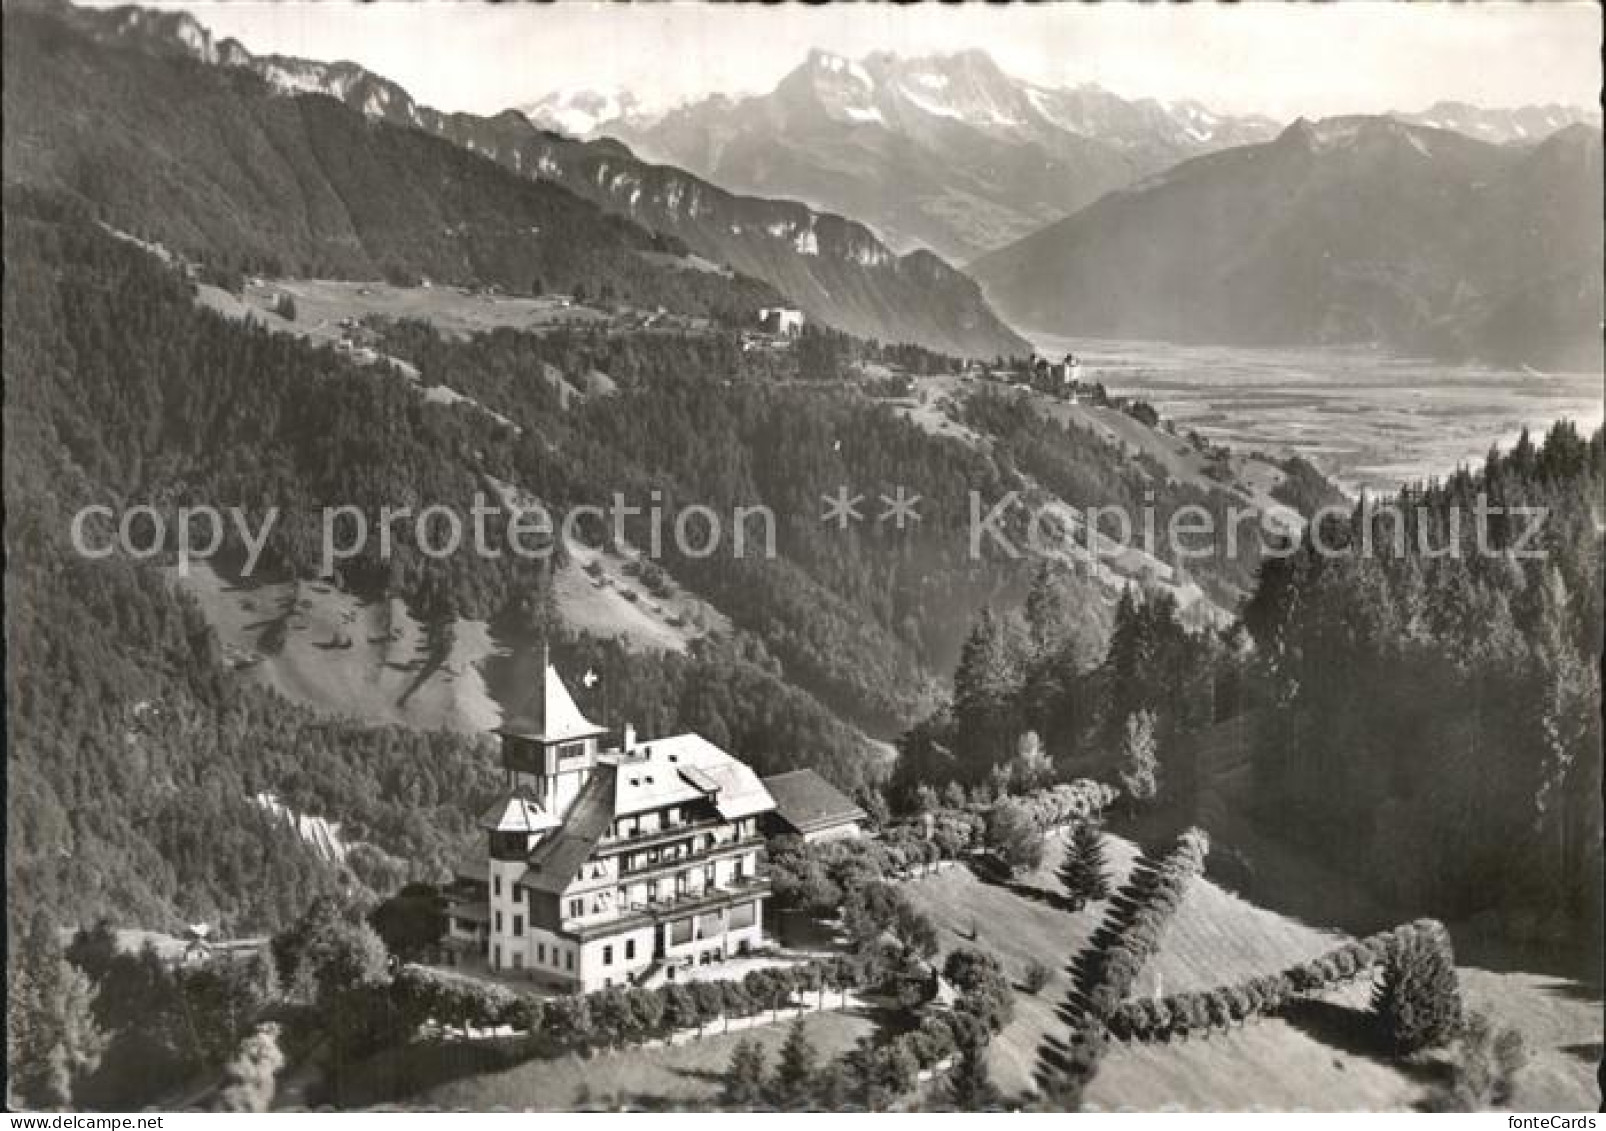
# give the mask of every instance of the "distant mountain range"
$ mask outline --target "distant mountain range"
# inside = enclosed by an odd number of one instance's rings
[[[884,52],[853,60],[815,50],[769,94],[740,98],[717,95],[664,112],[647,112],[627,93],[562,91],[523,108],[536,125],[585,137],[615,137],[651,159],[672,162],[733,191],[784,196],[862,219],[896,248],[923,247],[961,262],[1049,224],[1109,191],[1199,153],[1274,137],[1278,125],[1267,118],[1222,116],[1197,103],[1123,99],[1094,85],[1052,89],[1007,76],[981,49],[907,60]]]
[[[375,121],[434,134],[533,180],[559,185],[613,213],[676,240],[701,255],[768,284],[818,320],[859,336],[891,342],[910,342],[959,355],[991,356],[1027,352],[1030,346],[991,312],[973,281],[929,252],[897,255],[862,224],[792,202],[735,195],[676,168],[642,162],[619,142],[581,142],[540,129],[514,110],[492,117],[444,113],[417,104],[401,86],[349,62],[328,63],[280,56],[255,56],[235,40],[217,41],[188,14],[131,7],[97,11],[50,4],[51,9],[100,41],[160,55],[180,55],[257,74],[279,95],[325,94]]]
[[[1297,121],[1273,141],[1196,158],[1120,192],[971,265],[992,301],[1019,325],[1062,334],[1247,344],[1375,343],[1398,350],[1536,364],[1601,365],[1602,151],[1599,129],[1574,124],[1533,146],[1497,145],[1383,116]]]
[[[1600,114],[1598,109],[1550,104],[1508,108],[1487,108],[1455,101],[1439,101],[1422,112],[1410,113],[1395,112],[1390,116],[1407,123],[1451,130],[1480,140],[1501,144],[1525,144],[1539,141],[1569,126],[1581,124],[1599,126]]]
[[[817,320],[861,336],[983,358],[1031,349],[1007,323],[1051,333],[1265,345],[1368,343],[1402,351],[1543,365],[1600,363],[1601,162],[1598,117],[1558,106],[1495,110],[1442,102],[1419,114],[1300,121],[1274,136],[1269,119],[1218,116],[1198,104],[1124,100],[1092,86],[1057,90],[1011,79],[982,51],[907,60],[883,53],[855,61],[817,51],[767,95],[648,112],[630,92],[565,91],[532,107],[488,117],[420,107],[400,86],[355,64],[255,55],[178,11],[86,10],[44,1],[8,7],[8,17],[47,10],[60,22],[42,51],[7,51],[32,78],[6,80],[7,120],[28,125],[6,136],[7,181],[42,176],[126,217],[164,216],[166,241],[183,248],[208,224],[216,244],[260,261],[287,255],[303,270],[432,273],[525,285],[536,272],[564,287],[591,271],[642,300],[714,311],[785,297]],[[160,118],[189,77],[177,60],[261,81],[186,90],[196,122]],[[65,73],[48,56],[69,27],[121,52]],[[929,250],[897,254],[870,225],[909,243],[989,250],[963,273]],[[541,127],[540,121],[625,137],[677,164],[652,164],[613,136],[582,141]],[[652,251],[692,251],[733,274],[675,271]],[[730,190],[742,186],[823,202],[842,212]],[[340,117],[305,94],[329,96],[357,114]],[[473,154],[517,175],[499,182]],[[421,145],[420,131],[451,143],[449,151]],[[505,182],[535,183],[537,195],[512,191]],[[398,126],[394,138],[359,127]]]

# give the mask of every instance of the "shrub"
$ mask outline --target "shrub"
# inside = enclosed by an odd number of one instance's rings
[[[1001,966],[995,956],[972,948],[959,948],[949,953],[943,969],[944,977],[962,993],[975,989],[987,976],[1001,974]]]
[[[1527,1062],[1528,1056],[1521,1032],[1510,1028],[1496,1032],[1487,1014],[1477,1012],[1467,1016],[1456,1039],[1450,1079],[1430,1093],[1423,1105],[1427,1110],[1445,1112],[1486,1110],[1509,1104],[1514,1090],[1515,1078]]]
[[[988,813],[986,831],[987,844],[1012,873],[1037,867],[1042,863],[1045,850],[1044,832],[1024,801],[1014,798],[1006,798],[994,806]]]
[[[1028,963],[1023,974],[1022,983],[1028,993],[1035,995],[1041,992],[1052,978],[1052,971],[1050,967],[1038,960],[1034,959]]]

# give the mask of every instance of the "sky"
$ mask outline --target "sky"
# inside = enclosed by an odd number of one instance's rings
[[[1592,105],[1599,100],[1600,9],[1590,0],[1546,0],[1537,4],[1351,1],[1329,6],[1268,0],[1230,6],[1199,4],[894,5],[883,3],[759,6],[671,0],[630,4],[568,0],[554,4],[483,4],[468,0],[425,0],[374,4],[197,0],[182,4],[218,35],[238,38],[250,51],[356,61],[403,84],[418,100],[441,109],[486,113],[533,102],[551,90],[569,87],[630,89],[651,106],[712,94],[768,91],[814,47],[853,57],[884,49],[906,56],[982,47],[1010,74],[1049,86],[1095,83],[1125,97],[1194,98],[1222,112],[1266,114],[1282,120],[1333,114],[1420,110],[1442,98],[1499,107],[1549,102]]]

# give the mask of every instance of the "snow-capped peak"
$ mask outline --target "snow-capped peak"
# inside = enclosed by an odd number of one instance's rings
[[[573,137],[588,138],[608,123],[637,120],[645,116],[646,111],[638,97],[631,91],[621,88],[600,90],[577,87],[567,87],[553,91],[537,101],[519,109],[536,125]]]
[[[815,49],[810,52],[809,62],[813,68],[835,75],[845,76],[867,88],[873,88],[874,83],[869,73],[860,62],[819,49]]]

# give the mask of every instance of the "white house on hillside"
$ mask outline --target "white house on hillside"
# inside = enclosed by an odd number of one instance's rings
[[[762,308],[759,313],[760,327],[766,332],[779,336],[794,337],[801,334],[804,322],[804,315],[801,310],[790,308]]]
[[[519,970],[563,988],[584,991],[642,981],[661,967],[671,979],[679,968],[716,962],[753,949],[762,939],[763,906],[771,891],[759,865],[763,836],[761,821],[776,805],[752,769],[699,735],[687,734],[638,743],[628,726],[621,745],[604,748],[607,731],[586,719],[551,665],[545,671],[538,718],[511,721],[500,730],[506,790],[480,820],[487,834],[487,854],[461,870],[449,912],[449,940],[457,949],[479,950],[493,970]]]

